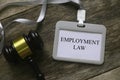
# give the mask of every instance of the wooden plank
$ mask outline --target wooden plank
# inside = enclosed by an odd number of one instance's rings
[[[120,80],[120,72],[119,74],[120,70],[120,66],[119,68],[112,70],[103,74],[98,76],[91,79],[88,80]]]
[[[107,30],[106,50],[105,51],[105,62],[103,65],[99,66],[87,64],[78,63],[74,63],[66,62],[56,61],[52,59],[52,53],[54,37],[55,25],[57,21],[61,20],[76,21],[76,16],[77,8],[72,5],[68,4],[60,5],[49,5],[48,8],[45,20],[44,21],[42,26],[38,26],[41,28],[38,31],[41,36],[43,40],[45,45],[44,50],[44,52],[42,56],[38,56],[38,60],[39,66],[41,69],[43,73],[44,71],[46,78],[46,80],[85,80],[103,73],[107,71],[111,70],[120,66],[120,44],[120,27],[119,29],[120,23],[120,17],[119,12],[120,14],[119,5],[120,1],[119,0],[115,0],[114,4],[113,5],[112,0],[97,0],[93,1],[89,0],[86,0],[82,2],[85,4],[85,8],[87,9],[87,22],[94,23],[103,24],[106,26]],[[4,56],[1,56],[0,61],[0,80],[34,80],[34,77],[31,72],[33,71],[28,69],[31,69],[26,65],[23,66],[22,64],[16,65],[17,66],[9,65],[7,62],[3,57]],[[35,27],[25,27],[25,25],[14,23],[16,24],[12,24],[6,31],[6,40],[11,39],[13,39],[18,36],[22,34],[20,33],[26,33],[31,29],[35,29]],[[2,21],[4,25],[10,21],[16,18],[21,17],[32,19],[37,19],[40,9],[40,7],[39,6],[32,9],[26,11],[20,14],[15,15],[9,18],[2,20]]]
[[[0,9],[0,20],[5,18],[19,13],[24,11],[33,7],[33,5],[28,5],[30,6],[9,6],[2,8],[1,6]],[[6,5],[7,3],[16,2],[27,1],[29,0],[0,0],[0,6],[2,5]]]

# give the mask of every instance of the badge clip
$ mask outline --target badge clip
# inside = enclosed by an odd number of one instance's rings
[[[76,26],[80,27],[84,27],[85,25],[84,24],[86,16],[86,10],[82,9],[79,9],[77,13],[77,15],[78,25]]]

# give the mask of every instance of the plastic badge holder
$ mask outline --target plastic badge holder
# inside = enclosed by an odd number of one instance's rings
[[[78,27],[77,24],[79,23],[75,22],[61,21],[59,21],[56,25],[55,37],[54,41],[53,56],[54,59],[57,60],[67,61],[74,62],[90,63],[93,64],[102,64],[104,61],[104,57],[105,43],[106,33],[106,29],[104,25],[93,24],[89,24],[85,23],[85,27]]]

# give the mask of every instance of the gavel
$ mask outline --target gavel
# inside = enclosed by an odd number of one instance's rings
[[[42,74],[37,64],[33,58],[34,53],[36,53],[36,50],[39,50],[41,53],[43,49],[43,42],[39,34],[35,31],[30,31],[28,34],[28,35],[23,34],[23,36],[21,36],[10,42],[9,41],[9,45],[4,45],[4,47],[2,51],[4,55],[4,56],[8,62],[17,63],[20,61],[27,61],[33,69],[36,75],[37,80],[45,80],[43,72]]]

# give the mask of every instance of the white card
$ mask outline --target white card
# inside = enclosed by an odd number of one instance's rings
[[[104,56],[105,44],[106,30],[105,26],[101,25],[93,24],[89,24],[85,23],[85,27],[79,27],[77,26],[77,22],[71,22],[63,21],[59,21],[56,25],[55,37],[54,42],[53,54],[53,58],[56,60],[61,60],[65,61],[78,62],[87,63],[98,64],[102,64],[104,61]]]

